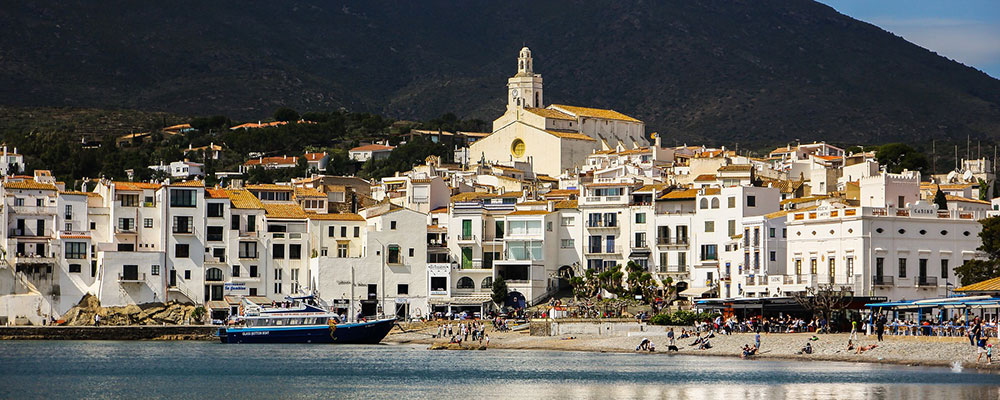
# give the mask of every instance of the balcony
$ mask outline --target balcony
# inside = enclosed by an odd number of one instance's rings
[[[23,205],[21,206],[12,206],[11,209],[12,213],[16,215],[50,215],[56,213],[56,206],[29,206]]]
[[[172,233],[176,235],[193,235],[195,234],[195,230],[193,226],[183,227],[179,227],[175,226],[172,230]]]
[[[875,275],[872,279],[874,286],[894,286],[894,277],[890,275],[891,276],[883,276]]]
[[[260,275],[250,276],[244,276],[240,275],[242,276],[237,276],[230,278],[234,282],[241,282],[254,283],[262,281]]]
[[[622,250],[621,246],[615,246],[611,248],[605,246],[595,247],[591,247],[589,246],[585,248],[585,254],[590,255],[618,255],[622,254]]]
[[[250,232],[246,231],[239,231],[239,236],[241,239],[246,238],[250,238],[255,239],[258,237],[258,233],[255,231]]]
[[[664,266],[662,265],[657,268],[657,273],[666,274],[686,274],[688,271],[687,265],[670,265]]]
[[[633,241],[632,244],[632,249],[648,249],[649,247],[647,242],[645,241]]]
[[[593,220],[587,220],[587,227],[593,229],[617,229],[618,227],[617,221]]]
[[[204,261],[207,264],[219,264],[226,265],[225,258],[225,256],[219,257],[212,256],[210,255],[206,255]]]
[[[657,246],[676,247],[685,247],[689,245],[689,239],[686,237],[658,237],[657,240]]]
[[[458,243],[474,243],[476,240],[476,236],[474,235],[458,234],[457,239]]]
[[[92,234],[88,231],[64,231],[66,230],[58,232],[60,238],[68,238],[66,237],[75,238],[85,238],[83,237],[89,238]]]
[[[146,273],[136,274],[126,274],[118,273],[118,283],[141,283],[145,282],[146,278]]]
[[[24,229],[19,229],[13,228],[9,230],[9,238],[21,237],[38,238],[47,238],[51,235],[47,231],[42,234],[28,230]]]
[[[938,279],[937,277],[925,276],[918,276],[916,282],[916,286],[921,287],[936,287]]]
[[[54,256],[48,256],[36,254],[17,254],[14,258],[14,263],[17,265],[46,264],[54,264],[57,262],[57,258]]]

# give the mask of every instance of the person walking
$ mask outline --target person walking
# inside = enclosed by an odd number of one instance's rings
[[[675,346],[675,338],[674,329],[672,328],[671,327],[667,334],[668,340],[670,346]]]
[[[858,322],[856,318],[852,318],[851,325],[851,332],[849,338],[849,342],[853,341],[857,341],[857,328]]]
[[[755,347],[756,349],[760,349],[761,343],[761,337],[759,332],[758,331],[755,335]]]
[[[877,339],[879,342],[883,341],[883,337],[886,323],[886,317],[880,313],[879,314],[876,324]]]
[[[99,327],[100,325],[100,316],[99,314],[95,314],[94,317],[94,325],[95,327]]]

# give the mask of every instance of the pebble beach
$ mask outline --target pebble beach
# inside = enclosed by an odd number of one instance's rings
[[[999,357],[996,353],[992,364],[985,364],[985,355],[980,363],[976,364],[977,348],[970,345],[967,338],[948,337],[886,336],[882,342],[877,341],[875,335],[866,336],[862,333],[858,333],[858,345],[865,346],[877,343],[876,348],[858,354],[853,350],[847,350],[849,334],[772,333],[761,335],[761,348],[755,359],[813,360],[900,364],[904,365],[945,366],[960,368],[1000,369]],[[424,344],[433,349],[463,350],[520,349],[631,353],[651,354],[647,351],[636,352],[635,347],[642,341],[643,335],[586,335],[530,336],[527,330],[515,332],[497,332],[488,327],[487,333],[490,338],[488,349],[478,343],[449,344],[448,340],[432,337],[437,331],[436,325],[410,328],[405,331],[395,330],[383,341],[390,344]],[[655,345],[655,354],[675,354],[740,357],[744,345],[754,345],[754,333],[717,334],[711,340],[712,348],[703,350],[693,345],[694,338],[676,339],[679,352],[667,351],[667,339],[663,334],[664,327],[649,326],[648,337]],[[813,354],[798,354],[807,343],[812,343]],[[996,339],[991,339],[991,343],[997,345]],[[810,340],[815,335],[819,340]],[[679,326],[674,332],[680,333]]]

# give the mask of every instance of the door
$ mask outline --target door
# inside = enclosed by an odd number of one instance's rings
[[[133,281],[138,280],[138,265],[123,265],[122,276],[124,280]]]
[[[470,220],[463,220],[462,223],[462,237],[465,241],[466,240],[470,239],[472,236],[471,229],[472,231],[472,221]]]
[[[45,220],[43,219],[38,219],[37,222],[36,227],[37,225],[37,231],[35,236],[45,236]]]
[[[25,221],[22,219],[18,219],[17,222],[15,236],[20,236],[25,234]]]
[[[172,286],[170,287],[176,286],[177,277],[176,272],[177,271],[173,269],[169,271],[168,286]]]
[[[404,303],[396,303],[395,308],[395,315],[398,320],[405,320],[408,314],[408,304]]]
[[[473,252],[471,247],[462,247],[462,269],[472,268],[472,262]]]

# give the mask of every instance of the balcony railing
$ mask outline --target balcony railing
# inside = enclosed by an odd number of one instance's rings
[[[613,248],[609,248],[606,246],[595,247],[587,246],[586,249],[586,254],[596,255],[601,254],[621,254],[622,250],[621,246],[614,246]]]
[[[460,234],[458,236],[458,240],[461,241],[475,241],[475,235],[469,234],[470,235]]]
[[[879,286],[890,286],[894,285],[894,277],[890,275],[884,276],[875,275],[872,280],[874,285]]]
[[[918,276],[916,284],[918,286],[928,286],[932,287],[937,286],[938,277],[929,276]]]
[[[632,246],[632,248],[639,249],[641,249],[648,248],[648,243],[645,241],[633,241]]]
[[[595,220],[587,220],[587,227],[592,228],[617,228],[618,226],[617,221]]]
[[[118,273],[118,281],[121,283],[138,283],[145,282],[146,278],[146,273],[136,274],[124,274]]]
[[[21,215],[31,215],[52,214],[56,214],[56,207],[52,206],[31,206],[25,205],[23,206],[12,206],[11,210],[14,214]]]
[[[668,265],[666,266],[660,265],[657,270],[658,273],[687,273],[687,265]]]
[[[685,246],[689,244],[689,241],[687,237],[660,237],[656,239],[658,245],[667,246]]]

